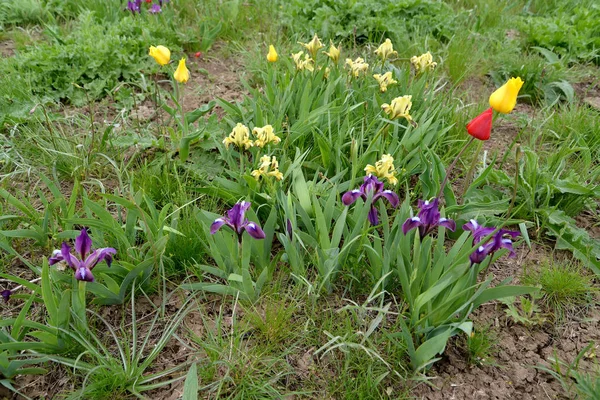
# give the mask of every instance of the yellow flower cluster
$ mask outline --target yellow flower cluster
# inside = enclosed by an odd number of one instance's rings
[[[241,148],[247,149],[253,146],[253,143],[250,139],[249,132],[249,128],[239,122],[233,129],[229,136],[222,141],[227,149],[230,144],[236,145],[238,148],[243,149]]]
[[[414,67],[417,74],[424,73],[428,71],[432,71],[438,65],[433,60],[431,53],[427,52],[419,56],[413,56],[410,60]]]
[[[349,69],[350,74],[354,77],[359,77],[360,73],[366,75],[367,72],[370,64],[366,63],[364,59],[360,57],[358,57],[353,61],[347,57],[346,61],[346,65],[349,66],[350,70]]]
[[[281,139],[275,135],[272,125],[267,125],[261,128],[255,127],[252,132],[253,134],[257,138],[252,145],[263,148],[267,144],[272,142],[272,143],[276,144],[280,143]]]
[[[314,71],[314,60],[302,51],[299,52],[295,54],[292,54],[292,57],[296,65],[296,69],[299,71],[305,70]],[[304,59],[302,59],[303,54],[304,55]]]
[[[384,154],[380,160],[376,162],[375,166],[368,164],[364,169],[367,175],[375,175],[381,179],[386,179],[391,185],[395,185],[398,183],[398,179],[396,177],[396,172],[394,164],[394,158],[389,154]]]
[[[384,103],[381,107],[388,116],[392,120],[399,118],[405,118],[409,121],[412,121],[412,117],[409,113],[412,106],[412,101],[411,103],[412,95],[406,95],[404,96],[398,97],[392,100],[390,104]]]
[[[375,53],[384,61],[392,56],[398,56],[397,52],[393,50],[393,45],[390,39],[386,39],[384,43],[379,46],[377,50],[375,50]]]
[[[265,155],[260,158],[260,164],[259,168],[251,172],[251,174],[257,181],[262,177],[273,177],[279,181],[283,179],[283,174],[278,170],[279,166],[276,157],[272,157]]]
[[[397,81],[393,79],[391,70],[382,75],[380,74],[374,74],[373,77],[377,80],[378,84],[379,82],[380,90],[382,93],[387,91],[387,86],[392,84],[396,84],[398,82]]]

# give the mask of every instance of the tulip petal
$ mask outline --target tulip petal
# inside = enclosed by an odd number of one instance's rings
[[[485,111],[476,117],[467,124],[466,128],[469,134],[477,139],[484,141],[488,140],[491,135],[493,112],[492,108],[490,108]]]
[[[415,216],[416,217],[409,218],[406,220],[402,227],[403,234],[405,235],[411,230],[415,228],[419,227],[423,225],[420,218]]]
[[[253,222],[249,222],[245,227],[246,232],[252,237],[256,239],[263,239],[265,238],[265,234],[261,227],[257,225],[257,224]]]
[[[82,259],[83,261],[90,252],[92,245],[92,241],[88,234],[86,229],[82,228],[79,236],[75,240],[75,245],[74,247],[76,252],[79,253],[81,261]]]

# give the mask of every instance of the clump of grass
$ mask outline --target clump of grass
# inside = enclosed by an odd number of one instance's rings
[[[470,365],[491,365],[495,364],[495,360],[492,354],[496,352],[498,345],[498,335],[492,330],[490,324],[479,329],[475,330],[465,339],[463,348],[466,352],[467,360]]]
[[[542,302],[545,306],[554,312],[555,319],[559,321],[565,318],[565,313],[589,306],[593,300],[593,294],[595,290],[592,285],[592,278],[584,274],[581,267],[575,264],[569,263],[547,263],[542,265],[539,271],[526,272],[522,279],[524,284],[536,284],[541,286]]]

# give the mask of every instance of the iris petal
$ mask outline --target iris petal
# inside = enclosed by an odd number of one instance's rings
[[[419,217],[413,217],[406,220],[402,227],[403,234],[405,235],[411,230],[417,227],[419,227],[423,225]]]
[[[79,236],[75,240],[75,250],[80,256],[81,260],[84,260],[90,252],[92,245],[92,241],[87,232],[85,228],[82,228]]]
[[[246,232],[252,237],[256,239],[263,239],[265,238],[265,234],[263,230],[255,223],[253,222],[249,222],[245,227]]]

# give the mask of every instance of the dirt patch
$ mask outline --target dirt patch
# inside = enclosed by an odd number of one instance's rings
[[[0,56],[3,58],[7,58],[13,56],[15,53],[16,45],[15,47],[15,42],[12,40],[6,40],[1,42],[0,43]]]

